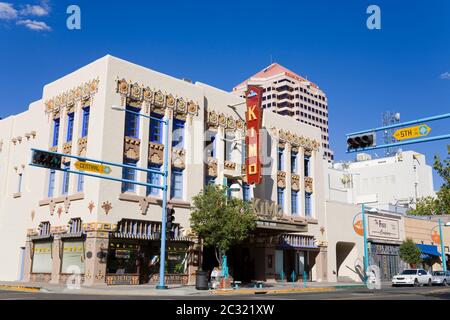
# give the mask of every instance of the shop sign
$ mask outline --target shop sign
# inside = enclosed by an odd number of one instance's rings
[[[399,220],[371,216],[368,217],[368,222],[369,236],[373,237],[393,239],[400,239],[399,228]]]
[[[272,201],[253,198],[252,202],[252,206],[257,216],[261,217],[262,218],[270,219],[270,220],[283,217],[283,211],[282,207],[277,204],[278,203]]]
[[[246,162],[246,167],[247,181],[248,185],[259,184],[262,182],[260,147],[260,132],[262,125],[262,98],[263,88],[256,86],[249,86],[246,92],[247,109],[246,116],[247,133],[246,138],[247,157]]]

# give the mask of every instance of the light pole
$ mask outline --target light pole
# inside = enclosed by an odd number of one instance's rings
[[[167,118],[166,120],[155,117],[150,116],[128,110],[125,108],[116,106],[112,106],[113,111],[114,110],[122,111],[162,123],[165,125],[165,134],[163,169],[162,173],[163,177],[163,182],[162,211],[161,239],[160,254],[160,279],[159,284],[155,289],[163,290],[168,288],[165,284],[165,271],[166,249],[166,231],[167,219],[166,215],[167,211],[168,174],[168,170],[169,130],[169,119]]]
[[[442,221],[440,218],[438,221],[439,233],[441,249],[441,255],[443,270],[445,272],[447,271],[446,260],[447,260],[445,254],[445,248],[443,236],[442,227],[450,227],[450,222],[448,222],[444,225],[443,226]]]

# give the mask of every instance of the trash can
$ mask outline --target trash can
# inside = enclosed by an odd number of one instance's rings
[[[208,272],[206,271],[197,271],[196,276],[196,289],[199,290],[209,290]]]

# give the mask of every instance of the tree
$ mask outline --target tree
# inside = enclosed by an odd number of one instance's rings
[[[209,184],[201,193],[193,197],[193,209],[190,220],[192,230],[202,239],[203,243],[206,247],[214,247],[218,264],[222,267],[221,257],[225,256],[227,251],[234,245],[238,244],[245,240],[256,227],[256,216],[252,207],[249,203],[242,200],[227,196],[227,188],[225,187]]]
[[[416,215],[426,216],[433,215],[442,215],[450,213],[450,145],[448,145],[448,155],[446,159],[442,161],[439,156],[435,156],[434,168],[444,181],[444,182],[440,190],[436,193],[436,197],[427,197],[418,199],[416,204],[416,208],[408,211],[409,214]]]
[[[406,240],[401,243],[399,250],[399,256],[403,261],[407,263],[412,267],[413,267],[417,264],[422,262],[421,256],[421,252],[412,239],[408,238]]]

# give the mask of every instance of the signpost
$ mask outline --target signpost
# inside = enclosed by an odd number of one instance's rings
[[[393,135],[396,140],[400,141],[414,138],[418,138],[428,136],[431,131],[431,129],[428,125],[424,124],[421,125],[404,128],[397,130]]]
[[[99,164],[97,164],[89,162],[77,161],[74,165],[77,170],[91,172],[102,174],[106,174],[107,175],[111,173],[111,167]]]

